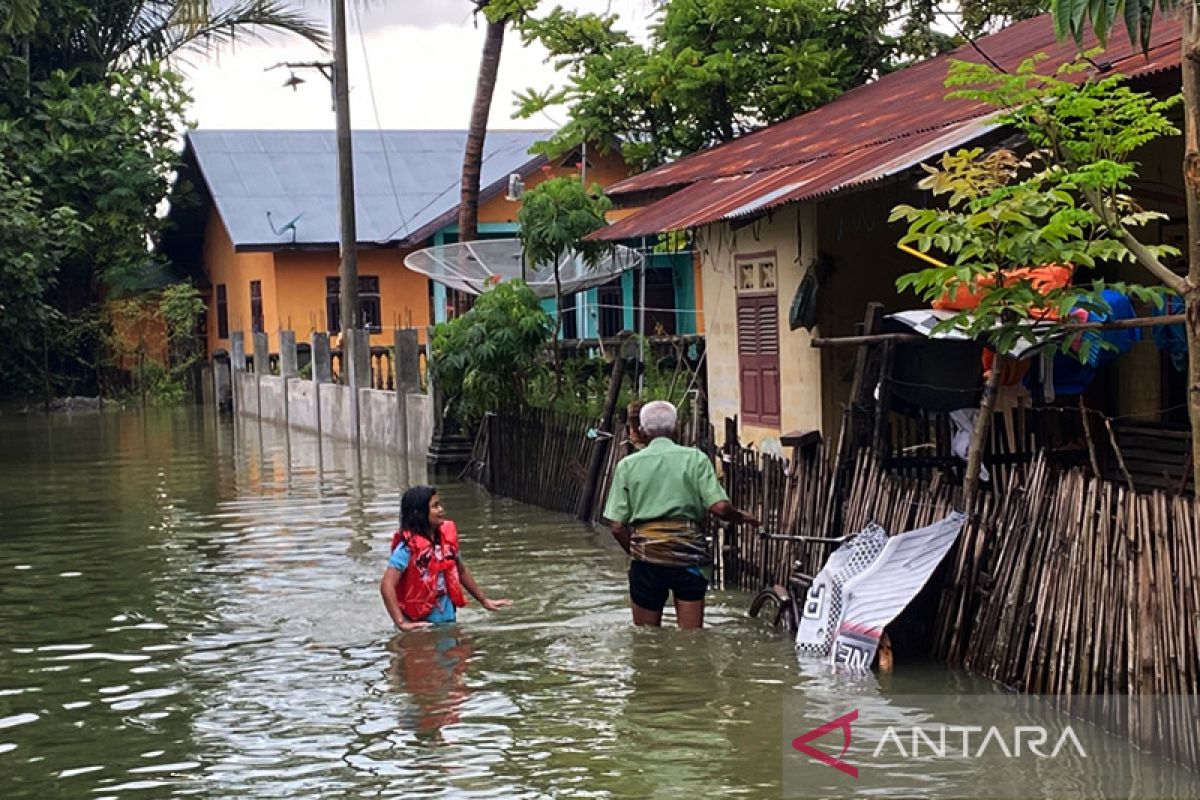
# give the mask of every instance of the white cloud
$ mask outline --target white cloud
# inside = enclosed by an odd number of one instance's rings
[[[352,122],[354,129],[375,129],[377,107],[380,128],[465,129],[470,115],[484,29],[471,23],[471,0],[404,0],[400,2],[359,2],[362,6],[351,11],[351,28],[348,40]],[[334,123],[328,82],[315,70],[296,70],[305,81],[296,91],[283,88],[288,69],[263,70],[279,62],[320,60],[329,58],[307,43],[273,37],[263,42],[244,42],[213,57],[192,57],[184,68],[195,100],[191,115],[201,128],[332,128]],[[524,47],[518,34],[507,34],[490,122],[492,128],[546,128],[565,119],[511,120],[514,91],[550,85],[556,78],[540,47]],[[652,0],[576,0],[563,5],[589,11],[611,10],[620,14],[624,27],[641,32],[653,4]],[[359,33],[356,22],[360,14],[365,35]]]

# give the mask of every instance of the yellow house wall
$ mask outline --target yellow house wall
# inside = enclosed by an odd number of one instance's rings
[[[230,339],[218,337],[217,294],[216,287],[221,284],[226,285],[227,297],[228,329],[230,333],[240,330],[247,333],[247,352],[252,348],[249,339],[251,328],[250,282],[257,279],[262,282],[264,329],[269,332],[277,331],[278,323],[275,300],[276,294],[274,256],[270,253],[236,253],[218,213],[211,213],[207,222],[203,250],[202,262],[213,289],[209,298],[208,319],[208,349],[210,354],[219,348],[229,351]],[[273,347],[277,345],[277,338],[273,338]]]
[[[717,436],[723,436],[722,419],[739,415],[741,441],[756,444],[768,451],[777,451],[781,432],[821,427],[822,389],[820,353],[809,345],[813,334],[802,329],[790,332],[787,320],[791,301],[808,264],[816,255],[816,211],[812,205],[786,207],[770,217],[734,231],[725,223],[700,229],[696,238],[702,285],[701,299],[705,323],[710,417],[717,423]],[[740,255],[774,250],[776,259],[777,297],[780,325],[780,383],[781,419],[778,428],[740,422],[741,408],[739,365],[737,353],[737,324],[736,257]]]
[[[592,166],[588,168],[586,177],[587,185],[598,184],[603,188],[628,176],[628,169],[620,157],[615,155],[590,153],[588,159]],[[515,223],[521,206],[520,201],[509,201],[502,192],[479,206],[479,223]],[[531,189],[549,178],[566,176],[579,177],[579,169],[554,166],[548,164],[527,177],[524,182],[526,190]]]
[[[278,348],[278,331],[282,328],[294,329],[299,343],[308,340],[313,332],[327,330],[325,278],[338,275],[337,251],[280,251],[273,253],[236,253],[218,213],[211,213],[208,220],[203,253],[204,268],[214,288],[209,303],[208,352],[230,348],[229,339],[217,337],[216,285],[226,285],[229,331],[251,331],[249,284],[253,279],[262,281],[264,325],[273,351]],[[372,345],[391,345],[395,327],[417,327],[422,342],[429,322],[429,280],[403,266],[404,257],[412,250],[360,248],[358,274],[379,276],[382,332],[371,336]],[[591,154],[587,181],[606,186],[629,175],[619,156]],[[479,218],[480,223],[515,223],[521,204],[500,194],[480,205]],[[525,180],[528,189],[551,177],[579,175],[577,169],[554,166],[539,170]]]
[[[360,276],[375,276],[379,277],[382,332],[370,335],[371,344],[387,346],[394,342],[395,327],[417,327],[419,338],[424,341],[425,329],[429,324],[428,279],[404,267],[404,258],[411,250],[389,249],[360,249],[358,255],[358,271]],[[337,276],[338,264],[336,253],[324,251],[280,251],[276,256],[279,279],[278,297],[279,317],[284,327],[290,326],[296,333],[298,341],[306,341],[313,332],[327,330],[326,307],[326,278]]]

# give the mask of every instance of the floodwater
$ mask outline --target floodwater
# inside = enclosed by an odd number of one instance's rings
[[[890,692],[978,691],[978,683],[931,666],[906,666],[896,676],[845,681],[798,667],[788,641],[743,614],[749,598],[742,593],[716,592],[706,631],[634,630],[627,620],[623,556],[607,536],[558,515],[489,496],[474,487],[444,481],[440,492],[462,535],[464,558],[489,594],[513,598],[515,606],[493,615],[470,605],[455,626],[397,636],[382,609],[377,590],[402,486],[424,479],[419,470],[370,451],[355,460],[346,447],[254,423],[235,424],[192,410],[65,417],[0,417],[0,797],[274,797],[665,798],[778,797],[784,792],[785,705],[797,695],[885,703]],[[965,796],[977,796],[974,778],[957,770],[940,778]],[[897,786],[875,780],[855,786],[853,794],[897,796]]]

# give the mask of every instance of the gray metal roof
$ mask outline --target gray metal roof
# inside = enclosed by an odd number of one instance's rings
[[[269,249],[292,246],[336,246],[338,238],[336,142],[334,131],[192,130],[186,137],[214,203],[236,248]],[[417,243],[429,237],[438,228],[453,221],[460,198],[460,177],[466,131],[361,131],[353,133],[355,185],[358,240],[361,244]],[[549,137],[552,131],[489,131],[486,138],[481,184],[484,191],[504,185],[510,172],[527,174],[544,160],[530,155],[530,146]],[[284,228],[294,220],[294,230]]]

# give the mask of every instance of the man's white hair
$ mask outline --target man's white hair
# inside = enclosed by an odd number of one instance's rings
[[[662,436],[669,436],[675,433],[677,421],[677,411],[674,405],[667,401],[658,400],[649,402],[643,406],[639,414],[639,424],[646,435],[652,438]]]

